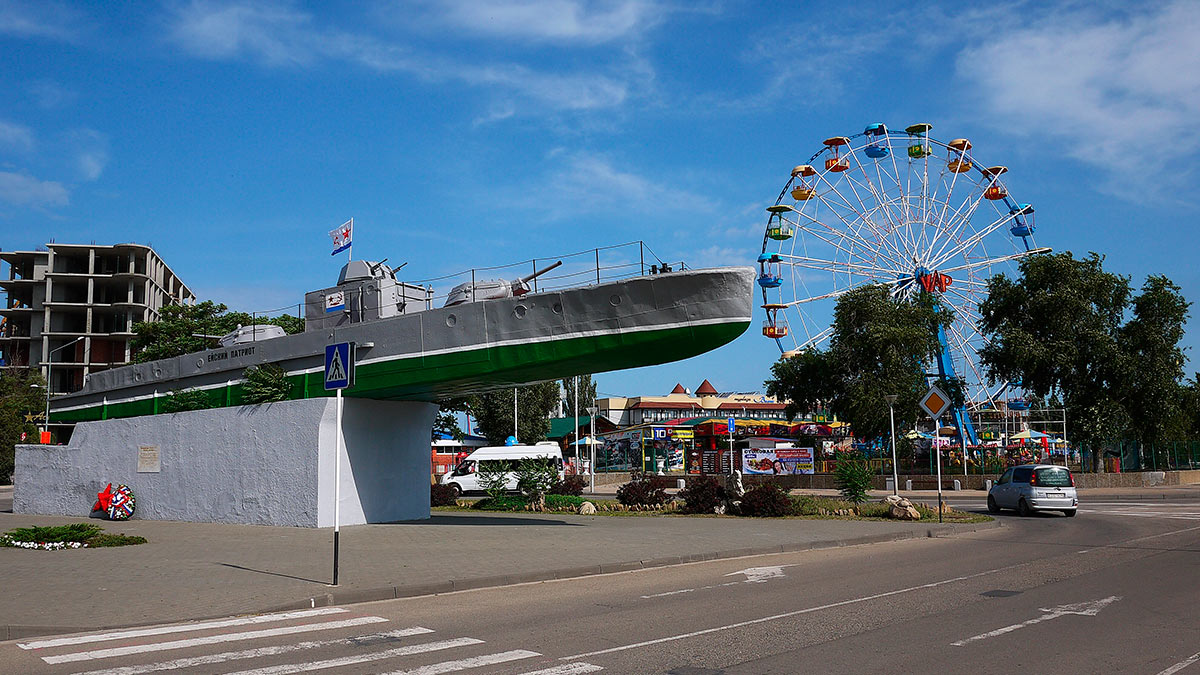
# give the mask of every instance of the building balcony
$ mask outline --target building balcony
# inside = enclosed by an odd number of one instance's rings
[[[20,316],[29,316],[36,312],[40,313],[42,309],[35,309],[31,307],[11,307],[7,308],[0,308],[0,316],[11,316],[15,317]]]

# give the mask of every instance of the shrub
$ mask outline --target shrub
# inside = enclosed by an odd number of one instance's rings
[[[835,483],[843,499],[854,504],[862,503],[868,500],[868,492],[871,487],[872,479],[872,474],[865,461],[855,458],[843,457],[838,460],[835,470]]]
[[[741,501],[741,514],[746,516],[759,517],[780,517],[794,514],[793,504],[786,490],[772,482],[764,482],[752,488],[745,493]]]
[[[586,500],[580,496],[556,494],[551,493],[545,496],[545,506],[547,510],[564,510],[577,511],[580,505]]]
[[[162,402],[162,410],[166,413],[174,413],[212,408],[211,400],[206,392],[195,389],[185,389],[171,392]]]
[[[437,484],[432,484],[430,492],[430,506],[453,506],[457,505],[457,498],[456,491],[451,485]]]
[[[531,457],[520,460],[516,472],[518,489],[531,503],[544,504],[544,497],[549,490],[558,480],[558,471],[556,466],[545,458]]]
[[[626,506],[650,506],[657,507],[672,499],[663,488],[655,488],[652,477],[640,471],[632,472],[631,480],[618,488],[617,493],[617,498],[620,503]]]
[[[581,496],[585,487],[589,484],[584,477],[579,475],[570,475],[561,480],[556,481],[549,491],[549,495],[558,495]]]
[[[492,499],[498,499],[506,493],[508,480],[506,462],[490,460],[478,461],[476,473],[477,481],[481,489]]]
[[[146,539],[139,536],[104,533],[99,526],[89,523],[77,523],[62,526],[44,527],[37,526],[15,529],[0,536],[0,546],[53,550],[66,548],[97,547],[111,547],[146,543]]]
[[[724,488],[716,478],[707,475],[703,475],[693,479],[689,478],[686,487],[677,494],[684,502],[681,512],[690,514],[713,513],[715,508],[726,498]]]
[[[492,497],[486,498],[475,503],[472,508],[481,510],[502,511],[517,511],[524,510],[529,502],[524,497],[512,495],[502,495],[497,497]]]
[[[282,401],[287,399],[291,389],[284,370],[278,364],[265,364],[261,366],[251,366],[245,370],[246,383],[243,389],[243,404],[258,404]]]

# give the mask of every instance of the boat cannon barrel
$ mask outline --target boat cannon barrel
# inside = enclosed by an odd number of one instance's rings
[[[560,260],[540,270],[537,270],[530,275],[520,278],[520,283],[525,284],[558,267],[564,263]]]

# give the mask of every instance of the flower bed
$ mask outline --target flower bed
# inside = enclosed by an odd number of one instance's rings
[[[110,547],[147,543],[144,537],[105,533],[99,526],[89,523],[75,523],[69,525],[46,527],[37,526],[26,528],[19,528],[0,535],[0,546],[38,550],[53,550]]]

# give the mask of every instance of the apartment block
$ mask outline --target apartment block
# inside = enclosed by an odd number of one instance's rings
[[[51,393],[66,393],[81,389],[85,375],[130,362],[133,323],[158,320],[162,307],[171,304],[191,304],[196,300],[194,294],[150,247],[137,244],[120,244],[111,246],[50,243],[43,250],[0,252],[0,261],[7,264],[7,271],[0,265],[0,287],[6,295],[0,314],[0,359],[9,367],[37,367],[48,377]]]

